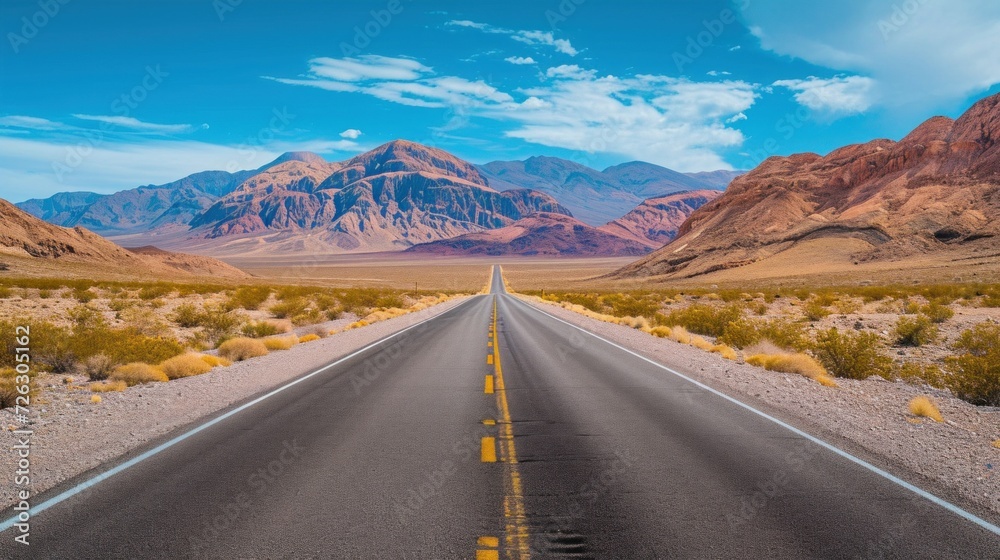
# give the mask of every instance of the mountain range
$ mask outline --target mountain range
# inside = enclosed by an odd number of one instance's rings
[[[412,246],[505,228],[536,214],[551,215],[519,223],[520,230],[543,229],[525,238],[534,242],[520,247],[521,254],[547,253],[554,247],[564,247],[567,254],[577,254],[565,241],[541,239],[560,230],[545,227],[555,214],[574,216],[558,197],[574,204],[582,197],[609,216],[628,222],[624,214],[643,202],[643,196],[675,191],[686,184],[701,185],[710,183],[654,165],[634,162],[600,172],[558,158],[532,158],[522,163],[522,175],[495,179],[496,165],[475,166],[441,150],[398,139],[344,162],[329,162],[310,152],[290,152],[257,170],[236,172],[205,171],[165,185],[141,187],[109,195],[65,193],[21,203],[17,206],[52,223],[69,227],[84,226],[126,245],[149,245],[212,255],[225,255],[399,251]],[[599,230],[581,222],[588,230],[584,237],[608,242],[591,246],[587,254],[641,254],[662,245],[662,230],[651,239],[630,232],[625,241],[615,239],[619,230]],[[671,236],[680,222],[675,217],[664,227]],[[686,206],[688,213],[704,199],[699,194]],[[590,179],[589,196],[577,188],[586,178]],[[542,178],[560,179],[562,188],[554,188]],[[713,185],[727,177],[727,172],[715,172]],[[522,180],[529,189],[510,182]],[[503,162],[508,169],[518,162]]]
[[[480,170],[491,186],[500,190],[528,188],[549,194],[570,210],[575,218],[594,226],[600,226],[623,216],[647,199],[683,191],[700,190],[724,190],[731,180],[743,172],[737,171],[719,171],[690,174],[680,173],[657,165],[641,162],[629,162],[598,171],[574,162],[557,158],[540,156],[521,161],[498,161],[479,166]]]
[[[824,156],[810,153],[770,158],[751,171],[735,179],[723,195],[694,211],[680,228],[676,240],[616,273],[618,277],[654,276],[666,278],[687,278],[719,271],[731,271],[729,277],[745,279],[811,269],[837,271],[871,263],[944,268],[988,262],[995,268],[998,255],[996,238],[1000,233],[1000,93],[979,101],[958,118],[932,117],[898,142],[882,139],[840,148]]]

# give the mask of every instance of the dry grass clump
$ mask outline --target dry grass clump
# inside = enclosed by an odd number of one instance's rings
[[[230,360],[217,356],[206,354],[204,354],[199,356],[205,363],[212,367],[226,367],[232,365],[232,363]]]
[[[96,393],[107,392],[120,392],[125,390],[128,386],[126,382],[121,380],[115,381],[105,381],[89,384],[89,390]]]
[[[298,340],[299,343],[304,343],[313,341],[318,340],[322,337],[317,334],[312,333],[301,336]]]
[[[672,332],[670,328],[663,326],[657,326],[649,329],[648,333],[661,338],[669,338]]]
[[[171,380],[203,374],[211,370],[212,366],[203,359],[201,354],[193,353],[188,353],[171,358],[161,363],[159,367],[166,375]]]
[[[724,359],[731,360],[737,360],[737,354],[735,350],[728,346],[723,344],[715,344],[710,349],[711,352],[720,354]]]
[[[1000,449],[1000,439],[998,439],[991,442],[991,445],[996,448]]]
[[[82,364],[82,372],[92,381],[101,381],[107,379],[114,370],[117,364],[108,356],[101,354],[97,354],[84,360]]]
[[[291,336],[279,337],[275,337],[263,339],[264,346],[270,351],[287,350],[299,342],[299,338],[295,335],[289,335]]]
[[[908,407],[911,414],[920,417],[926,417],[938,422],[942,422],[943,418],[938,408],[932,400],[925,396],[919,396],[912,399],[909,403]]]
[[[693,347],[706,351],[710,351],[714,345],[710,342],[703,338],[698,336],[692,336],[690,343]]]
[[[820,363],[810,356],[800,353],[779,353],[777,354],[757,354],[751,355],[746,358],[747,363],[769,370],[787,373],[794,373],[802,375],[828,387],[837,387],[836,383],[828,374],[826,370]]]
[[[154,366],[140,362],[134,362],[119,367],[112,373],[109,379],[113,381],[121,381],[125,383],[129,386],[152,382],[165,382],[169,380],[166,374],[160,369]]]
[[[102,398],[100,395],[94,394],[93,396],[92,394],[90,401],[94,404],[98,404],[102,402]]]
[[[229,360],[238,362],[251,358],[267,355],[270,351],[262,341],[248,338],[235,338],[222,343],[218,349],[219,355]]]
[[[671,332],[668,338],[682,344],[689,344],[691,341],[691,335],[684,327],[680,326],[675,326],[670,329]]]

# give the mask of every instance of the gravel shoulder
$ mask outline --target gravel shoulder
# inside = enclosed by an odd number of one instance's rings
[[[335,334],[325,338],[224,367],[215,368],[209,373],[168,382],[139,385],[117,393],[103,393],[101,403],[91,403],[91,392],[63,382],[66,375],[40,374],[34,382],[44,389],[32,410],[30,465],[33,495],[46,491],[69,479],[105,464],[172,432],[312,371],[395,332],[445,312],[466,301],[470,297],[459,297],[426,309]],[[4,508],[14,503],[16,490],[14,479],[18,458],[13,448],[18,439],[11,431],[17,423],[11,410],[5,409],[0,412],[0,481],[0,505]],[[324,324],[323,328],[340,329],[352,322],[350,317]]]
[[[837,379],[838,388],[824,387],[802,376],[768,371],[621,325],[603,322],[534,298],[520,297],[528,304],[674,369],[721,392],[766,412],[896,475],[993,523],[1000,523],[1000,450],[990,444],[1000,437],[1000,410],[974,406],[952,396],[949,392],[874,378],[863,380]],[[910,399],[921,395],[930,396],[938,405],[945,421],[941,423],[911,415],[907,409]]]

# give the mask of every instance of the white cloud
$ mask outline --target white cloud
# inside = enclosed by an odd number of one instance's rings
[[[873,103],[874,80],[860,76],[842,76],[828,79],[813,77],[805,79],[782,80],[776,81],[771,85],[788,88],[794,92],[794,98],[802,105],[812,110],[833,115],[847,115],[861,113],[867,110]]]
[[[333,80],[310,69],[308,77],[292,80],[277,78],[280,82],[372,96],[389,102],[416,107],[450,109],[455,115],[441,130],[452,131],[467,125],[471,117],[494,120],[505,136],[541,145],[594,153],[613,154],[660,164],[683,170],[725,169],[729,167],[719,154],[720,150],[738,146],[744,141],[742,133],[728,125],[743,119],[758,96],[757,86],[740,81],[697,82],[660,75],[637,75],[633,77],[599,76],[596,71],[575,65],[563,65],[547,68],[536,87],[524,88],[508,93],[481,81],[473,81],[457,76],[436,76],[430,68],[421,65],[410,80],[359,79],[350,83]],[[365,71],[357,69],[354,75],[368,75]]]
[[[0,117],[0,126],[11,127],[25,129],[47,131],[64,129],[67,126],[61,123],[42,118],[29,116],[17,115],[8,116]]]
[[[707,75],[714,77],[721,76],[726,76],[731,75],[731,73],[727,71],[719,71],[713,70],[707,72]]]
[[[896,3],[855,0],[819,4],[774,0],[756,0],[742,13],[746,23],[765,49],[839,71],[867,76],[873,80],[871,93],[873,101],[892,109],[922,114],[940,107],[949,107],[1000,82],[1000,58],[997,54],[997,38],[1000,34],[1000,3],[993,0],[971,0],[960,2],[917,0]]]
[[[538,63],[531,57],[524,57],[512,56],[504,59],[505,61],[515,65],[532,65]]]
[[[132,117],[120,116],[73,114],[72,117],[82,120],[93,121],[121,127],[141,132],[146,132],[162,134],[170,134],[190,132],[196,128],[189,124],[160,124],[144,122]],[[207,125],[202,125],[203,128],[207,128]]]
[[[557,51],[570,56],[575,56],[580,52],[573,47],[569,40],[556,38],[553,32],[536,30],[514,30],[468,20],[450,20],[444,25],[474,29],[486,33],[507,35],[516,41],[534,46],[548,46],[553,48]]]
[[[374,79],[387,80],[413,80],[433,70],[410,58],[394,58],[375,55],[363,55],[356,58],[345,58],[337,59],[325,57],[314,58],[310,62],[310,74],[322,78],[343,82],[355,82]]]
[[[362,134],[361,130],[355,129],[348,129],[340,133],[340,137],[350,139],[355,139],[359,138]]]

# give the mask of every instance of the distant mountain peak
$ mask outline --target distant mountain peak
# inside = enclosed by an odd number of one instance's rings
[[[262,171],[280,164],[291,161],[298,161],[306,163],[319,164],[323,164],[328,163],[325,159],[316,153],[305,151],[290,151],[282,154],[276,159],[261,167],[257,170]]]

